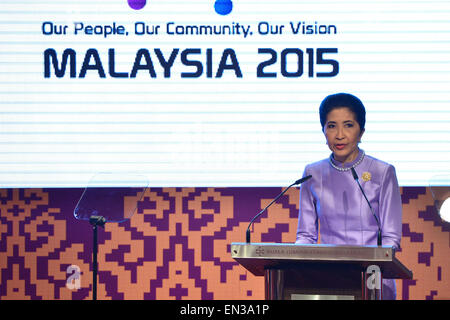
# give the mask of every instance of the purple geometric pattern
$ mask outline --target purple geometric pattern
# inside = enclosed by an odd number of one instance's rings
[[[250,219],[270,202],[283,189],[279,188],[150,188],[138,203],[137,210],[130,220],[120,223],[107,223],[104,229],[99,229],[99,270],[98,299],[264,299],[264,280],[249,273],[230,257],[230,242],[244,242],[246,229]],[[88,222],[75,219],[73,211],[84,189],[0,189],[0,299],[92,299],[92,229]],[[449,279],[450,227],[437,216],[429,190],[423,187],[413,188],[402,188],[403,224],[402,250],[398,252],[399,259],[414,272],[414,280],[397,280],[398,295],[399,299],[445,299],[450,297]],[[292,188],[258,219],[252,229],[252,242],[294,242],[297,225],[299,190]],[[124,201],[136,201],[132,195]],[[69,269],[73,265],[80,269]]]
[[[397,292],[400,299],[449,299],[450,295],[449,291],[450,272],[449,268],[450,264],[449,256],[450,252],[450,224],[445,222],[440,218],[434,205],[434,201],[428,188],[423,187],[411,188],[402,187],[402,194],[403,212],[402,235],[402,248],[397,255],[413,272],[415,278],[411,280],[397,280],[397,284],[402,290]]]

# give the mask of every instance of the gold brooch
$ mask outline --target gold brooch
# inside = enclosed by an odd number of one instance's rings
[[[363,181],[365,181],[366,182],[371,180],[371,176],[370,172],[363,172],[362,177]]]

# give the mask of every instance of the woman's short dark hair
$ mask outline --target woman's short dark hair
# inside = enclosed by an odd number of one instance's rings
[[[323,132],[326,120],[328,113],[334,109],[342,107],[346,107],[350,109],[355,115],[361,131],[364,131],[366,118],[365,120],[366,113],[365,108],[363,104],[360,99],[355,96],[351,94],[345,93],[338,93],[327,96],[321,103],[319,109],[320,116],[320,120],[322,127]]]

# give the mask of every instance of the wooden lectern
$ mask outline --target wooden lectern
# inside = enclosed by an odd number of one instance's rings
[[[382,299],[381,279],[412,279],[412,272],[405,267],[395,256],[395,251],[392,247],[382,246],[360,246],[284,244],[268,243],[231,243],[231,257],[255,276],[265,276],[265,295],[267,300],[312,299],[330,299],[334,300],[343,299],[359,300]]]

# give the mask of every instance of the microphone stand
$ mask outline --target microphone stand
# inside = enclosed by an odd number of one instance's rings
[[[268,205],[255,216],[253,218],[250,222],[246,231],[246,242],[248,245],[251,241],[250,240],[250,228],[254,221],[261,215],[276,201],[288,191],[292,186],[303,183],[304,182],[312,177],[313,176],[309,175],[296,181],[290,185],[283,191]]]
[[[377,237],[377,244],[378,246],[382,246],[382,239],[381,228],[379,219],[375,213],[365,193],[360,184],[358,176],[354,168],[352,166],[351,170],[353,177],[356,181],[370,209],[377,223],[378,228]]]

